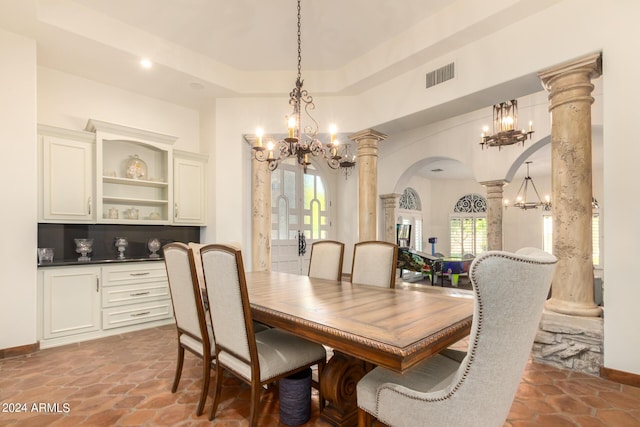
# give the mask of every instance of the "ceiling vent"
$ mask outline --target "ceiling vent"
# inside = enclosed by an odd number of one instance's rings
[[[455,63],[453,62],[437,69],[426,74],[426,88],[429,88],[449,80],[453,79],[455,76]]]

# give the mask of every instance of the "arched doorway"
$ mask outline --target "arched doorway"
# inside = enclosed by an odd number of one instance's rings
[[[272,270],[298,274],[307,274],[308,268],[311,244],[315,241],[329,238],[329,231],[331,226],[330,211],[330,203],[327,183],[320,170],[312,164],[307,169],[306,175],[293,159],[281,163],[271,176],[272,242]]]

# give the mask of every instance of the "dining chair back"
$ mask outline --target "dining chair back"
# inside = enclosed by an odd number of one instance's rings
[[[344,255],[344,243],[331,240],[323,240],[312,243],[311,251],[308,275],[310,277],[333,280],[341,280],[342,276],[343,259]]]
[[[207,327],[201,291],[198,282],[195,262],[192,250],[183,243],[176,242],[168,244],[163,247],[164,258],[178,336],[178,356],[172,392],[176,392],[180,379],[184,362],[184,353],[185,349],[202,358],[203,362],[203,381],[199,403],[197,409],[197,416],[202,414],[208,391],[211,365],[213,354],[213,337],[211,329]]]
[[[241,251],[228,245],[211,244],[205,246],[200,250],[204,274],[206,290],[210,305],[211,320],[215,337],[216,369],[216,385],[210,419],[214,418],[220,398],[224,369],[251,385],[250,426],[257,426],[259,402],[262,386],[276,381],[283,377],[299,372],[316,364],[320,374],[326,361],[326,353],[324,347],[276,328],[272,328],[256,333],[253,323]],[[323,406],[324,400],[320,391],[320,405]]]
[[[354,244],[354,248],[351,278],[352,283],[395,288],[396,271],[398,256],[398,246],[392,243],[381,241],[365,241]]]
[[[357,400],[359,408],[359,426],[368,426],[373,416],[389,426],[409,426],[424,425],[427,419],[429,426],[502,426],[510,409],[526,363],[529,357],[557,260],[554,256],[535,248],[525,248],[515,253],[489,251],[477,256],[471,265],[470,276],[475,294],[473,319],[468,351],[460,355],[447,349],[401,374],[380,368],[373,369],[357,384]]]

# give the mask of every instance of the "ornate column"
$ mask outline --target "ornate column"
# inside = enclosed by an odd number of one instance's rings
[[[592,177],[591,104],[595,101],[591,94],[594,87],[590,80],[601,75],[601,58],[599,53],[538,73],[543,85],[549,92],[549,109],[551,117],[553,251],[559,260],[552,287],[552,297],[547,301],[546,308],[557,313],[579,316],[601,316],[601,309],[594,303],[592,251]]]
[[[486,187],[487,195],[487,228],[488,250],[503,250],[503,233],[502,229],[503,211],[503,186],[507,183],[503,180],[493,181],[481,182],[482,185]]]
[[[378,202],[377,187],[377,174],[378,142],[386,139],[386,135],[371,129],[367,129],[349,136],[350,139],[356,142],[357,146],[358,190],[358,241],[377,240],[377,206]]]
[[[398,201],[402,194],[393,193],[381,195],[380,196],[383,202],[384,218],[384,241],[392,243],[397,243],[396,226],[398,215]]]
[[[252,184],[251,188],[252,200],[251,214],[252,228],[252,271],[267,271],[271,270],[271,172],[269,171],[267,162],[262,162],[252,159]]]

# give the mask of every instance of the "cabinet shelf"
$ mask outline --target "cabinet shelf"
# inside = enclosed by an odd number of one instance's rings
[[[142,180],[126,178],[122,178],[106,176],[103,176],[103,183],[107,183],[124,185],[135,186],[147,187],[160,188],[168,188],[168,182],[158,181]]]
[[[138,205],[155,206],[167,205],[169,200],[147,199],[132,198],[122,197],[103,197],[103,203],[116,204]]]

